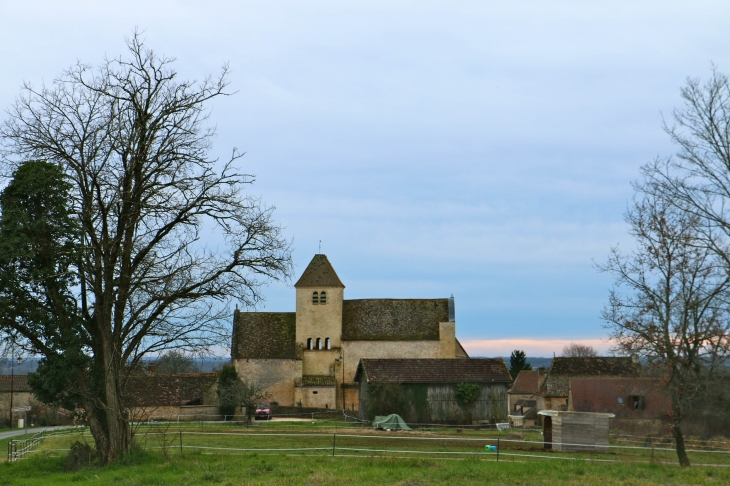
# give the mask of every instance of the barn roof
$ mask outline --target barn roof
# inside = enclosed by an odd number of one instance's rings
[[[516,394],[533,394],[539,392],[539,383],[540,375],[539,371],[525,370],[521,370],[516,379],[512,387],[509,391],[509,393]]]
[[[631,358],[617,357],[555,357],[551,368],[540,393],[548,397],[567,397],[571,378],[578,377],[633,377],[638,376],[640,370],[637,364],[633,362]]]
[[[304,288],[309,287],[313,288],[330,287],[336,287],[345,288],[344,284],[340,280],[330,262],[324,254],[315,254],[313,258],[295,285],[295,288]]]
[[[507,367],[501,358],[475,358],[471,359],[360,359],[355,380],[360,382],[365,376],[368,383],[489,383],[493,382],[510,383],[511,379]]]
[[[27,379],[27,375],[19,375],[17,374],[12,377],[12,388],[13,392],[30,392],[31,390]],[[0,392],[11,392],[11,375],[0,375]]]
[[[193,373],[189,374],[163,375],[145,375],[133,376],[128,383],[127,388],[130,404],[134,406],[178,406],[190,404],[194,402],[202,403],[203,396],[215,383],[217,379],[217,373]]]
[[[231,353],[233,359],[259,358],[264,359],[296,359],[296,312],[245,312],[235,311]]]
[[[439,323],[449,321],[448,298],[440,299],[374,299],[344,300],[343,305],[343,323],[342,340],[439,340]]]

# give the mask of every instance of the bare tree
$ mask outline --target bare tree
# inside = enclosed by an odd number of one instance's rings
[[[619,353],[643,355],[647,360],[650,372],[660,377],[671,397],[671,430],[676,442],[676,451],[681,465],[689,466],[681,427],[687,402],[701,390],[702,385],[727,355],[730,329],[730,309],[728,303],[730,281],[722,260],[704,244],[702,236],[702,221],[696,216],[678,209],[671,203],[654,195],[640,194],[626,216],[637,249],[625,257],[617,247],[613,248],[607,264],[598,268],[615,276],[615,285],[603,314]]]
[[[563,347],[562,354],[563,357],[594,357],[599,356],[597,352],[592,346],[579,343],[571,343]]]
[[[192,357],[185,354],[179,350],[173,349],[165,353],[153,362],[154,372],[160,374],[170,374],[193,373],[199,372],[200,368],[195,362]]]
[[[290,246],[272,220],[272,209],[242,192],[245,185],[253,182],[253,177],[236,171],[241,154],[234,149],[229,159],[222,162],[209,156],[214,130],[206,126],[208,101],[226,95],[226,67],[218,77],[207,77],[199,82],[181,81],[171,67],[172,59],[156,55],[136,34],[127,42],[128,58],[107,59],[98,69],[79,63],[62,74],[51,86],[34,87],[26,83],[0,130],[5,168],[12,169],[28,159],[43,159],[62,167],[71,182],[70,203],[80,227],[80,258],[69,270],[76,273],[75,302],[81,324],[74,339],[91,364],[77,367],[77,376],[69,382],[85,411],[101,464],[110,463],[128,450],[131,438],[125,390],[129,374],[144,356],[174,349],[202,352],[212,345],[228,343],[230,315],[225,304],[232,298],[251,306],[261,299],[260,286],[270,279],[287,279],[291,272]],[[5,319],[3,325],[24,337],[28,348],[47,357],[55,354],[44,335],[30,321]]]

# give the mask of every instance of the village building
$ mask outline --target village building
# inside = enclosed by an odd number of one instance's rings
[[[357,409],[360,399],[355,377],[360,359],[367,358],[459,359],[468,357],[455,335],[454,298],[420,299],[371,299],[345,300],[345,286],[324,254],[316,254],[295,285],[296,312],[244,312],[236,310],[234,314],[231,354],[233,362],[241,378],[259,383],[266,389],[271,400],[281,406],[299,405],[303,407]]]
[[[571,379],[578,378],[638,377],[640,372],[639,364],[632,358],[628,357],[555,357],[549,371],[540,385],[540,389],[536,395],[537,411],[548,410],[567,411]]]
[[[512,380],[507,367],[501,358],[478,358],[474,359],[361,359],[355,378],[359,386],[359,419],[372,420],[375,415],[397,413],[410,423],[430,424],[434,423],[467,424],[482,422],[501,422],[507,419],[507,390]],[[459,387],[466,389],[471,396],[460,400]],[[383,410],[373,411],[371,400],[379,399],[378,407]],[[383,397],[376,397],[379,392]]]
[[[220,420],[215,389],[217,373],[188,373],[186,374],[143,374],[131,376],[127,386],[128,402],[131,416],[133,420],[168,420],[173,421],[196,420]]]
[[[659,380],[655,378],[597,378],[574,378],[570,380],[568,407],[568,411],[584,412],[609,413],[615,415],[610,420],[610,428],[633,434],[658,434],[662,432],[671,412],[671,403],[669,393]]]
[[[0,375],[0,425],[4,424],[10,421],[11,402],[12,400],[12,408],[16,408],[27,407],[37,405],[37,401],[33,397],[27,379],[27,375],[16,375],[13,376],[9,375]],[[12,426],[16,426],[18,418],[23,418],[23,413],[15,413],[13,416],[13,422]]]
[[[545,374],[537,370],[521,370],[508,392],[508,400],[509,420],[512,425],[516,427],[529,427],[535,425],[537,418],[537,394],[540,389],[540,385],[545,376]]]

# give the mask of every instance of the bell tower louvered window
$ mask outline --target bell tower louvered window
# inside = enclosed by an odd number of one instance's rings
[[[320,298],[319,298],[321,306],[326,304],[326,292],[322,291],[320,294]]]
[[[314,305],[318,305],[319,303],[319,297],[318,292],[314,291],[312,295],[312,304]]]

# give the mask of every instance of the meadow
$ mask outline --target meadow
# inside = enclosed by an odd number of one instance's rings
[[[676,467],[676,455],[659,442],[653,449],[634,444],[639,440],[618,437],[611,441],[614,445],[629,444],[630,449],[612,448],[610,454],[550,452],[541,448],[539,431],[526,433],[523,441],[510,441],[508,433],[491,430],[464,430],[448,429],[406,432],[384,432],[333,421],[275,422],[248,427],[239,425],[194,423],[174,424],[163,423],[141,424],[135,430],[136,447],[123,461],[106,468],[89,466],[73,471],[68,470],[66,461],[67,449],[73,441],[81,441],[94,446],[87,431],[75,431],[44,439],[34,452],[20,460],[0,465],[0,485],[73,484],[114,484],[145,485],[171,484],[258,485],[287,484],[399,484],[403,485],[440,484],[628,484],[730,484],[730,458],[726,442],[704,443],[691,458],[696,465],[690,468]],[[499,438],[500,454],[483,450],[485,445],[495,444]]]

